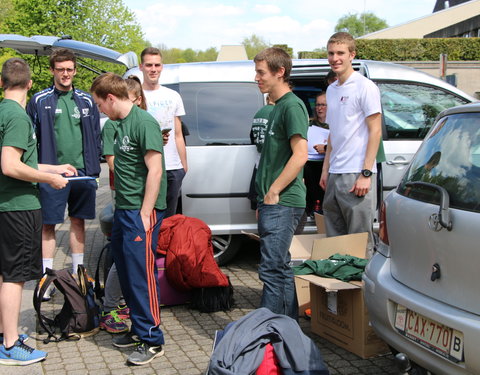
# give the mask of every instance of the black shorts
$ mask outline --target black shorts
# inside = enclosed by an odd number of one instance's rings
[[[18,211],[0,212],[0,271],[4,282],[23,282],[40,279],[42,275],[42,259],[41,242],[42,222],[41,209],[28,211]]]

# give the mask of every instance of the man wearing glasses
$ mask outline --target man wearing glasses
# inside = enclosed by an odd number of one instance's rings
[[[90,94],[73,87],[73,79],[76,74],[76,57],[70,49],[55,49],[50,56],[50,71],[53,76],[53,85],[34,95],[28,103],[27,112],[32,119],[37,135],[39,164],[72,164],[78,171],[78,176],[87,176],[93,179],[87,180],[72,181],[66,189],[54,190],[46,184],[39,184],[43,218],[42,243],[43,270],[53,267],[53,259],[56,246],[55,225],[63,223],[65,211],[68,204],[68,215],[70,219],[70,247],[72,251],[72,268],[75,273],[79,264],[83,264],[85,237],[84,219],[95,219],[95,205],[97,184],[95,179],[100,175],[101,137],[98,110]]]

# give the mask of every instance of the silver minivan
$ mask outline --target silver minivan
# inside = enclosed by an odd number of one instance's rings
[[[265,102],[254,80],[254,63],[250,61],[233,62],[214,62],[175,64],[165,64],[160,80],[161,84],[178,91],[182,97],[185,105],[186,113],[182,118],[190,133],[186,138],[189,170],[183,182],[181,199],[183,214],[199,218],[206,222],[212,230],[217,262],[224,263],[231,259],[239,248],[242,240],[241,231],[257,232],[255,213],[250,207],[247,195],[257,149],[251,145],[249,134],[253,115]],[[382,62],[354,60],[353,68],[373,80],[380,88],[383,110],[383,137],[387,160],[382,164],[380,177],[384,195],[397,186],[404,171],[438,113],[447,108],[473,101],[473,98],[445,82],[414,69],[396,64]],[[305,60],[293,60],[291,79],[294,93],[303,100],[311,115],[314,108],[315,95],[327,87],[325,77],[330,68],[326,60]],[[303,231],[307,233],[316,231],[314,223],[307,223]],[[135,74],[143,78],[137,67],[128,71],[125,75]]]
[[[392,347],[394,352],[401,352],[404,364],[407,360],[436,374],[480,374],[480,305],[478,300],[480,252],[478,246],[480,226],[480,104],[470,104],[449,109],[441,113],[396,189],[385,200],[380,212],[380,243],[364,274],[365,298],[372,325],[379,335]]]

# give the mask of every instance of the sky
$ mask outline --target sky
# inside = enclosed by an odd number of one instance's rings
[[[255,34],[270,44],[288,44],[296,53],[324,47],[330,35],[334,33],[335,26],[339,18],[345,15],[365,12],[372,12],[378,17],[385,20],[389,26],[395,26],[431,14],[435,4],[435,0],[268,0],[131,0],[123,0],[125,5],[134,12],[145,34],[145,38],[154,46],[161,44],[169,48],[204,50],[213,46],[218,50],[224,45],[240,45],[243,40]]]

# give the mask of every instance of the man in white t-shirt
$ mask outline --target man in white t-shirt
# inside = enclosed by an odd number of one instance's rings
[[[178,200],[183,179],[188,169],[185,142],[183,136],[180,116],[185,115],[183,102],[178,92],[160,85],[159,80],[163,67],[161,51],[157,48],[149,47],[142,51],[140,69],[143,73],[143,87],[144,93],[147,103],[147,110],[158,122],[163,132],[169,132],[168,143],[164,146],[165,164],[167,175],[167,207],[164,219],[176,213]]]
[[[372,225],[374,215],[376,192],[376,164],[375,159],[381,137],[381,105],[379,89],[374,83],[353,69],[352,62],[355,56],[355,41],[350,34],[343,32],[333,34],[327,43],[328,61],[333,71],[337,74],[338,80],[330,85],[327,90],[327,122],[330,128],[330,134],[320,184],[325,191],[325,195],[323,207],[327,237],[354,233],[369,232],[368,249],[370,253],[373,249]]]

